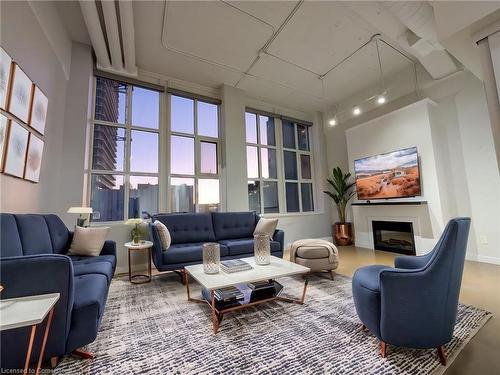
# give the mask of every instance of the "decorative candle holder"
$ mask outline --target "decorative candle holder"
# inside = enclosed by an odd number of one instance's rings
[[[255,263],[258,265],[266,265],[270,264],[270,236],[263,234],[255,234],[254,237],[254,251]]]
[[[220,245],[217,243],[206,243],[202,245],[203,259],[203,266],[205,274],[216,274],[219,272],[220,262]]]

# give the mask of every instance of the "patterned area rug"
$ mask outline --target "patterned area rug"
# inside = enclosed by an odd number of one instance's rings
[[[226,315],[216,336],[212,332],[209,305],[187,302],[184,288],[176,274],[165,274],[154,278],[150,284],[131,285],[127,279],[113,280],[110,290],[105,314],[97,340],[86,348],[97,355],[94,360],[82,360],[66,357],[56,369],[55,374],[209,374],[216,373],[239,374],[428,374],[441,374],[446,368],[439,363],[435,350],[415,350],[388,346],[388,358],[379,357],[377,339],[369,333],[361,331],[352,298],[350,278],[339,276],[333,281],[317,276],[311,277],[307,293],[306,304],[302,306],[283,302],[273,302]],[[449,364],[491,316],[489,312],[470,306],[460,305],[453,339],[446,347]],[[303,285],[301,278],[280,279],[287,293],[299,296]],[[193,296],[200,292],[196,283],[191,282]]]

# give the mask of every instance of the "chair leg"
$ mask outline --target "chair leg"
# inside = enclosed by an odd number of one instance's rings
[[[387,354],[387,344],[385,343],[386,342],[380,341],[379,347],[380,351],[380,356],[381,354],[382,358],[385,358]]]
[[[53,369],[58,365],[59,361],[59,357],[55,356],[50,358],[50,367]]]
[[[334,278],[335,274],[333,270],[331,270],[329,271],[331,280],[334,281]]]
[[[446,354],[445,354],[443,346],[439,346],[437,349],[438,354],[439,358],[440,361],[443,366],[446,366]]]
[[[367,328],[363,323],[361,329],[363,332],[368,330],[367,329]]]
[[[72,354],[79,357],[83,359],[93,359],[95,358],[95,354],[85,351],[81,349],[77,349],[73,351]]]

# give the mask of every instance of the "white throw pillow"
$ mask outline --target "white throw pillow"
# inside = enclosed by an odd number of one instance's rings
[[[105,241],[110,229],[109,227],[84,227],[76,226],[70,248],[68,252],[69,255],[94,256],[99,256],[102,250]]]
[[[254,232],[254,236],[257,234],[263,234],[268,235],[271,240],[278,224],[278,219],[272,219],[260,218],[255,228]]]
[[[159,236],[162,247],[163,250],[167,250],[170,247],[171,243],[171,236],[167,227],[161,222],[157,220],[152,224],[156,227]]]

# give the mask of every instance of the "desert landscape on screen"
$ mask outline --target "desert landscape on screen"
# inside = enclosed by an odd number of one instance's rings
[[[356,184],[358,199],[363,200],[417,196],[421,195],[417,148],[410,148],[376,156],[360,159],[355,161]]]

